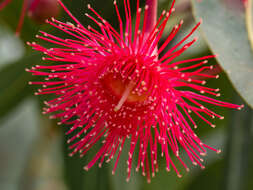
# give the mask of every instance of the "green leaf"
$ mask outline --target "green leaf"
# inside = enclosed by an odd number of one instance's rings
[[[25,68],[30,67],[36,64],[40,63],[41,58],[39,54],[33,54],[31,55],[26,57],[17,62],[8,65],[4,67],[0,70],[0,101],[1,99],[0,106],[0,118],[4,116],[17,105],[26,97],[31,94],[32,89],[28,83],[29,81],[34,79],[34,75],[33,77],[32,74],[25,71]]]
[[[203,23],[201,26],[201,30],[210,48],[214,53],[219,55],[217,59],[220,64],[224,69],[235,88],[239,92],[249,105],[253,106],[253,57],[249,41],[247,35],[245,20],[244,10],[239,11],[230,9],[223,3],[219,0],[206,0],[200,1],[196,0],[192,0],[193,12],[196,19],[197,20],[203,19]]]

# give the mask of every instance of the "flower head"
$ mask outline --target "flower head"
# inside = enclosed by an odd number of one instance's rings
[[[66,134],[71,136],[68,141],[72,150],[71,155],[79,152],[82,157],[95,144],[101,141],[103,145],[94,157],[84,168],[88,171],[97,161],[100,165],[105,161],[115,158],[113,173],[115,172],[121,153],[126,141],[131,141],[128,152],[127,171],[129,180],[134,156],[138,158],[137,170],[141,169],[143,174],[147,176],[148,182],[158,169],[158,152],[159,146],[166,161],[166,167],[168,172],[172,167],[180,178],[181,174],[175,165],[171,155],[174,154],[188,172],[188,167],[180,156],[183,148],[194,165],[199,165],[203,168],[201,156],[206,155],[206,149],[210,149],[219,152],[219,151],[203,143],[193,131],[197,126],[192,116],[196,115],[212,127],[216,126],[209,120],[215,118],[224,119],[219,115],[208,108],[202,103],[207,103],[219,106],[240,109],[240,106],[220,101],[202,94],[206,94],[216,97],[220,96],[219,89],[206,88],[204,78],[218,78],[218,76],[207,75],[204,71],[211,70],[214,66],[207,66],[207,60],[216,56],[210,55],[193,59],[178,61],[173,61],[190,47],[197,39],[186,41],[199,26],[201,22],[196,25],[188,35],[167,51],[165,49],[179,31],[183,23],[182,21],[172,29],[167,38],[159,48],[157,47],[169,18],[173,11],[174,0],[169,12],[164,10],[153,28],[146,33],[149,22],[147,18],[149,8],[146,5],[143,11],[139,6],[139,0],[137,0],[137,6],[136,17],[134,21],[131,13],[129,0],[124,0],[126,24],[124,29],[121,15],[116,2],[114,4],[119,23],[120,32],[118,32],[89,5],[89,10],[95,15],[85,14],[98,25],[99,30],[89,26],[85,28],[68,10],[60,0],[59,3],[74,21],[65,23],[52,18],[48,23],[69,35],[69,38],[62,38],[43,32],[37,37],[54,44],[54,48],[46,48],[34,42],[28,44],[38,51],[42,52],[47,56],[42,59],[55,62],[51,64],[39,65],[27,70],[35,75],[44,76],[46,81],[29,83],[43,86],[35,95],[54,94],[56,98],[46,102],[45,114],[52,113],[51,118],[60,118],[59,124],[66,124],[71,126]],[[140,22],[143,15],[143,26]],[[183,66],[186,62],[188,66]]]

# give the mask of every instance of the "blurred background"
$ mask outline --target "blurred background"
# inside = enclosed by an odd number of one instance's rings
[[[23,1],[13,0],[5,8],[0,11],[0,190],[96,190],[149,190],[153,189],[160,190],[164,189],[183,190],[215,190],[253,190],[253,110],[247,105],[253,102],[253,86],[252,79],[253,73],[252,44],[252,7],[250,3],[246,7],[243,0],[176,0],[176,11],[170,19],[164,33],[163,41],[173,26],[183,19],[185,24],[175,40],[182,39],[191,29],[200,17],[204,20],[203,28],[194,34],[199,38],[198,43],[184,53],[179,59],[191,58],[214,53],[218,53],[221,58],[218,60],[222,67],[216,66],[215,72],[220,74],[219,80],[208,80],[208,86],[221,89],[221,100],[246,105],[242,111],[236,111],[208,106],[220,114],[225,116],[225,120],[216,120],[216,129],[210,128],[200,121],[199,128],[195,131],[205,143],[222,150],[221,154],[217,154],[210,151],[205,159],[206,170],[191,166],[191,171],[179,179],[172,170],[169,174],[165,169],[164,160],[160,158],[159,172],[149,185],[140,173],[133,172],[130,182],[126,182],[126,152],[121,156],[121,160],[115,175],[111,174],[112,167],[110,163],[104,165],[101,169],[95,166],[87,172],[83,168],[99,147],[96,147],[83,158],[76,156],[68,157],[68,149],[63,126],[56,126],[56,121],[49,120],[47,116],[41,115],[43,103],[48,97],[38,97],[33,95],[35,88],[27,83],[36,79],[24,69],[40,63],[42,55],[32,50],[25,44],[36,40],[35,35],[41,30],[61,36],[65,35],[53,28],[42,23],[48,17],[54,16],[65,22],[72,21],[57,4],[55,0],[39,0],[37,5],[32,8],[30,7],[34,0],[28,1],[28,8],[25,14],[24,23],[19,35],[15,35],[22,8]],[[91,23],[85,16],[86,6],[89,2],[96,10],[116,28],[118,28],[117,19],[114,12],[112,0],[65,0],[64,2],[71,12],[86,26]],[[171,0],[159,0],[159,14],[170,6]],[[123,10],[123,0],[117,0],[121,10]],[[214,59],[212,64],[216,64]],[[239,58],[240,62],[235,61]],[[237,92],[242,95],[243,99]]]

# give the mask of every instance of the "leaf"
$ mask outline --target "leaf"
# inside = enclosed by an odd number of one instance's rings
[[[244,10],[238,11],[233,10],[228,8],[222,1],[216,0],[202,0],[201,2],[198,0],[192,0],[193,12],[196,20],[200,20],[201,17],[204,21],[201,26],[201,30],[210,48],[214,53],[219,55],[217,59],[220,64],[221,65],[236,89],[239,92],[249,105],[253,106],[253,57],[249,41],[247,37],[247,34],[245,22]]]
[[[26,97],[31,94],[32,89],[28,83],[29,81],[34,79],[34,75],[33,77],[32,74],[25,71],[25,68],[39,63],[41,59],[39,54],[33,54],[31,55],[26,57],[17,62],[8,65],[4,67],[0,70],[0,118],[4,116],[17,105]]]

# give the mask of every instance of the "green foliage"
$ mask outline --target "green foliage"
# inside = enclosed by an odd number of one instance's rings
[[[218,0],[206,0],[200,1],[196,0],[192,0],[193,12],[197,21],[201,18],[203,22],[201,26],[201,30],[211,50],[215,54],[219,55],[217,59],[220,64],[237,90],[248,103],[249,105],[253,106],[253,56],[246,28],[245,19],[245,10],[243,9],[240,10],[240,5],[235,9],[230,9],[229,6],[231,6],[227,0],[227,4],[223,3]]]

